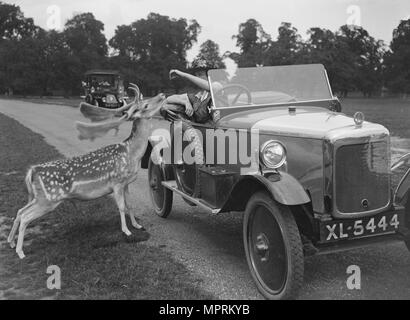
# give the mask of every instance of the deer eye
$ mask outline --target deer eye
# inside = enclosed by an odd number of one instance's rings
[[[144,110],[148,109],[148,104],[145,104],[144,106]]]

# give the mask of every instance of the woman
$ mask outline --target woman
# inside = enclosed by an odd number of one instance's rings
[[[212,105],[212,100],[209,83],[206,79],[206,77],[203,78],[196,76],[177,70],[171,70],[169,74],[171,79],[174,79],[178,77],[188,80],[200,89],[196,92],[192,93],[186,93],[179,95],[173,95],[168,97],[164,106],[161,110],[161,115],[168,120],[187,119],[197,123],[205,123],[212,120],[210,109]],[[213,92],[222,90],[222,85],[217,82],[212,82],[212,88]]]

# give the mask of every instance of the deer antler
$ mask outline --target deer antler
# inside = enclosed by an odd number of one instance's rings
[[[140,90],[137,85],[131,83],[129,89],[135,92],[135,96],[132,102],[121,108],[125,113],[119,120],[114,120],[112,116],[110,119],[97,113],[94,119],[101,119],[99,123],[90,123],[76,122],[76,128],[79,132],[78,138],[81,140],[87,139],[92,141],[97,138],[105,136],[110,131],[114,129],[117,135],[121,125],[128,121],[136,110],[138,110],[141,97]],[[101,120],[108,120],[102,123]]]
[[[81,140],[89,140],[93,141],[97,138],[105,136],[110,131],[114,129],[117,135],[119,127],[127,121],[128,117],[129,116],[125,115],[123,117],[117,120],[113,120],[104,122],[96,123],[86,123],[77,121],[75,126],[79,133],[78,138]]]
[[[140,90],[136,84],[130,83],[129,89],[135,92],[135,97],[131,103],[127,104],[120,108],[114,110],[96,106],[85,103],[80,103],[80,111],[83,115],[85,117],[89,119],[93,122],[98,122],[107,120],[122,116],[124,112],[130,109],[134,105],[139,102],[140,96]]]

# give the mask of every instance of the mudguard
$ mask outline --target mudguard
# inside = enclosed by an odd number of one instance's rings
[[[394,199],[394,203],[400,205],[405,206],[407,199],[406,195],[410,189],[410,168],[403,177],[398,186],[395,192]]]
[[[405,208],[405,224],[407,228],[410,228],[410,168],[403,177],[398,186],[395,192],[394,197],[394,204],[402,206]]]
[[[258,191],[265,190],[270,193],[275,200],[279,203],[285,205],[293,206],[306,204],[311,202],[310,197],[300,183],[292,176],[287,173],[282,172],[278,173],[268,174],[263,175],[257,174],[241,176],[234,186],[227,201],[220,212],[231,211],[241,211],[245,210],[248,201],[253,194]]]
[[[267,190],[271,193],[274,199],[278,202],[285,205],[300,205],[309,203],[311,200],[305,190],[299,182],[292,176],[287,173],[282,172],[279,174],[275,174],[264,176],[261,175],[253,176],[254,179],[256,179],[265,186]]]

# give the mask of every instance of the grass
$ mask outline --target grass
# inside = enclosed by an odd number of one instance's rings
[[[410,139],[410,100],[394,99],[375,99],[357,99],[349,98],[341,101],[342,102],[343,112],[351,116],[358,111],[362,111],[365,115],[367,121],[369,121],[382,124],[390,130],[392,136],[403,138]]]
[[[150,236],[147,232],[133,230],[133,236],[128,238],[123,235],[120,229],[119,215],[114,203],[109,199],[76,203],[79,209],[77,213],[71,203],[64,203],[52,213],[40,220],[33,223],[27,230],[24,249],[27,257],[23,260],[18,259],[16,253],[6,243],[6,239],[17,210],[25,205],[27,196],[24,180],[25,173],[29,165],[43,162],[62,157],[57,151],[46,143],[41,136],[32,132],[14,120],[0,114],[0,298],[13,299],[191,299],[213,299],[212,295],[200,289],[201,280],[196,278],[180,263],[174,260],[170,254],[160,248],[153,247],[146,243]],[[46,288],[47,268],[50,264],[61,267],[62,291],[50,291]]]

